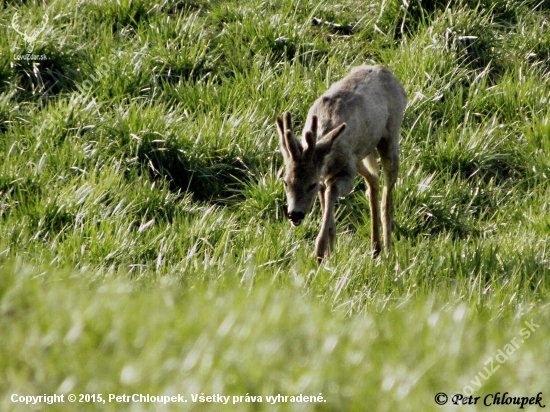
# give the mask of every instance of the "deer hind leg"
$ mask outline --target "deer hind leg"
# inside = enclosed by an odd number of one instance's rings
[[[382,221],[384,242],[386,250],[389,253],[391,249],[391,234],[394,224],[394,214],[393,191],[398,176],[399,166],[399,142],[398,140],[399,130],[393,138],[387,139],[383,138],[378,145],[377,148],[381,158],[384,180],[384,185],[382,197]]]
[[[380,236],[380,219],[379,196],[379,168],[377,163],[375,154],[372,153],[358,163],[358,172],[364,177],[368,187],[366,194],[367,199],[369,200],[371,213],[371,245],[375,257],[378,256],[382,248]]]
[[[346,173],[341,175],[335,181],[330,183],[321,193],[325,199],[321,201],[322,207],[322,222],[321,229],[316,240],[316,255],[319,263],[330,254],[334,247],[336,235],[336,224],[334,214],[335,202],[339,197],[347,195],[353,188],[354,179],[355,172],[351,174]]]

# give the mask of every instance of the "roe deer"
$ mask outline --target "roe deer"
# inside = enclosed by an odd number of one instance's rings
[[[336,200],[352,191],[357,172],[364,177],[368,186],[367,196],[370,202],[372,231],[372,247],[375,257],[381,252],[379,193],[379,172],[376,151],[381,159],[384,177],[384,187],[382,197],[382,225],[385,248],[388,253],[391,247],[391,234],[394,222],[393,189],[397,179],[399,164],[399,135],[407,101],[407,97],[402,85],[390,71],[382,66],[361,66],[353,69],[350,74],[330,87],[310,108],[300,143],[293,134],[290,113],[286,112],[283,120],[277,116],[277,125],[286,171],[284,182],[287,199],[287,215],[294,227],[299,225],[312,207],[317,193],[321,202],[322,226],[316,240],[316,253],[319,263],[328,255],[334,246],[336,231],[334,208]]]

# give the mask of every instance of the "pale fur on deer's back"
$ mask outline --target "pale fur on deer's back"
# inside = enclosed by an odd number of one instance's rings
[[[360,66],[355,68],[343,79],[333,84],[310,108],[301,141],[305,142],[305,132],[311,129],[311,121],[313,114],[318,117],[319,127],[318,140],[342,123],[347,123],[347,128],[335,142],[327,160],[326,167],[322,176],[325,181],[351,163],[355,165],[369,154],[373,152],[382,137],[389,135],[391,130],[400,127],[407,100],[406,94],[401,84],[388,69],[382,66]]]

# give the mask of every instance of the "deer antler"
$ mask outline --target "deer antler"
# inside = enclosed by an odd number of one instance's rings
[[[31,42],[34,42],[39,35],[44,31],[49,21],[49,18],[47,14],[46,14],[42,20],[42,26],[32,31],[32,35],[28,36]]]
[[[18,16],[18,12],[15,12],[12,17],[11,24],[12,27],[15,31],[26,39],[27,36],[26,33],[19,31]]]

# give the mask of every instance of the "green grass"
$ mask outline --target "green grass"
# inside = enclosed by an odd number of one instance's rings
[[[187,404],[96,403],[40,405],[40,410],[356,410],[383,411],[454,410],[454,405],[438,406],[433,399],[439,391],[452,395],[474,390],[474,397],[505,391],[512,396],[536,396],[540,391],[548,404],[550,331],[548,324],[550,287],[550,183],[550,6],[547,1],[488,1],[432,2],[372,1],[166,1],[147,0],[43,2],[0,1],[0,410],[24,411],[31,407],[10,401],[12,394],[34,396],[57,393],[185,395]],[[396,224],[391,257],[370,258],[370,219],[364,184],[358,177],[356,191],[339,202],[337,250],[319,267],[312,253],[320,219],[317,206],[301,227],[292,228],[284,218],[284,192],[278,173],[281,167],[274,118],[290,109],[299,128],[312,102],[353,65],[384,64],[401,80],[409,96],[401,139],[401,169],[396,194]],[[20,30],[30,34],[48,15],[48,22],[33,44],[33,54],[47,56],[46,60],[19,59],[29,45],[10,23],[17,10]],[[195,402],[190,395],[263,396],[262,403],[243,402],[224,406]],[[266,396],[320,395],[326,402],[268,404]],[[511,354],[489,378],[486,360],[508,349]],[[463,410],[485,410],[479,403]],[[525,321],[541,326],[528,330]]]

